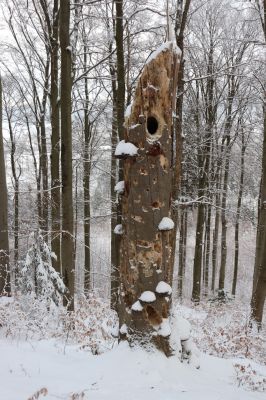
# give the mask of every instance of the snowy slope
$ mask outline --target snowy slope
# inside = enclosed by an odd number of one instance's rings
[[[46,388],[48,392],[46,397],[40,395],[39,399],[48,399],[121,400],[240,400],[265,400],[265,393],[246,391],[237,386],[232,360],[220,359],[205,355],[201,356],[201,368],[198,370],[187,364],[181,364],[175,357],[168,359],[161,354],[148,354],[139,349],[131,350],[126,343],[122,343],[111,351],[99,356],[93,356],[81,350],[76,346],[69,346],[54,340],[34,342],[18,342],[1,339],[0,344],[1,361],[0,366],[0,400],[27,400],[36,392],[42,388]],[[263,371],[266,375],[266,367]]]

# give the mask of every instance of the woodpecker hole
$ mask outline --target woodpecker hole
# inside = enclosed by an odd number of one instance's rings
[[[156,134],[156,133],[158,129],[158,122],[156,118],[152,116],[151,116],[147,118],[147,129],[150,135],[152,135]]]

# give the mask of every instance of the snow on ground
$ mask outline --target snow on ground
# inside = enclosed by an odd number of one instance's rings
[[[0,365],[1,394],[0,398],[4,400],[27,400],[40,389],[46,388],[48,392],[45,399],[50,400],[61,399],[108,400],[218,400],[256,400],[265,399],[265,393],[247,391],[238,386],[232,360],[217,358],[205,355],[201,355],[201,368],[198,370],[187,364],[181,363],[174,357],[167,359],[162,353],[148,353],[140,349],[130,349],[126,343],[122,343],[111,351],[99,356],[94,356],[81,350],[76,346],[71,346],[53,339],[33,342],[29,341],[24,342],[9,341],[5,339],[0,339],[0,352],[2,361]],[[43,398],[42,394],[39,398]]]
[[[191,349],[190,364],[185,359],[183,363],[175,356],[167,359],[164,355],[158,352],[146,352],[140,349],[130,349],[125,342],[117,346],[115,336],[118,328],[116,316],[103,301],[92,294],[88,299],[79,299],[79,307],[71,318],[59,308],[47,309],[45,302],[26,297],[15,299],[0,299],[0,352],[1,356],[0,371],[0,400],[35,400],[40,399],[83,400],[204,400],[265,400],[266,386],[266,357],[265,336],[247,329],[246,308],[240,303],[236,302],[220,305],[208,303],[197,306],[175,304],[170,322],[171,330],[171,343],[178,356],[182,339],[183,357],[188,356],[187,350]],[[199,365],[195,342],[201,352],[199,361],[200,369],[194,368]],[[75,331],[69,329],[75,320]],[[122,326],[122,331],[126,331],[128,327]]]

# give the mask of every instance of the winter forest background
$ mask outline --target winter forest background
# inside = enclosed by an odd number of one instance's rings
[[[159,0],[74,0],[70,3],[56,0],[0,0],[0,61],[2,109],[2,132],[0,139],[0,183],[0,230],[5,233],[0,238],[0,292],[13,296],[0,298],[0,334],[2,338],[26,340],[55,339],[100,354],[114,347],[118,336],[127,335],[126,327],[118,325],[119,309],[119,249],[122,230],[121,201],[125,188],[122,175],[123,161],[114,155],[118,144],[124,137],[124,121],[129,115],[140,75],[151,54],[168,39],[176,41],[182,52],[173,122],[182,150],[180,185],[173,188],[172,211],[176,229],[175,261],[171,285],[172,311],[177,317],[171,326],[172,332],[177,328],[180,358],[190,362],[195,370],[199,365],[199,352],[223,358],[233,358],[236,383],[247,391],[240,394],[245,399],[261,398],[259,392],[266,391],[266,314],[263,310],[266,292],[266,227],[265,38],[265,0],[236,1],[218,0]],[[45,384],[33,385],[30,399],[37,399],[50,394]],[[60,398],[87,399],[82,383],[71,395]],[[99,397],[88,397],[105,399],[104,392],[99,391]],[[5,204],[5,181],[7,188],[7,208]],[[150,398],[143,391],[139,398]],[[19,398],[6,394],[5,399]],[[67,30],[68,11],[70,24]]]

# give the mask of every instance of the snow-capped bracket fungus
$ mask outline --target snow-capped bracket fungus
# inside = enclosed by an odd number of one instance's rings
[[[127,335],[121,335],[121,339],[125,339],[132,343],[136,341],[146,346],[154,344],[167,354],[171,353],[168,335],[157,335],[160,326],[168,319],[171,303],[169,296],[172,283],[173,259],[171,235],[173,228],[171,205],[172,186],[173,118],[175,106],[177,74],[180,61],[180,51],[174,42],[170,41],[160,46],[148,59],[139,79],[133,101],[126,111],[125,120],[125,140],[121,143],[123,152],[117,150],[115,155],[123,157],[124,186],[125,190],[122,200],[122,218],[123,232],[120,250],[120,271],[121,275],[120,302],[120,327],[125,324],[127,328]],[[135,146],[137,154],[125,157],[124,146],[125,142]],[[165,282],[164,289],[168,284],[166,293],[160,293],[162,283],[158,286],[160,282]],[[167,226],[158,227],[162,221],[168,222]]]

